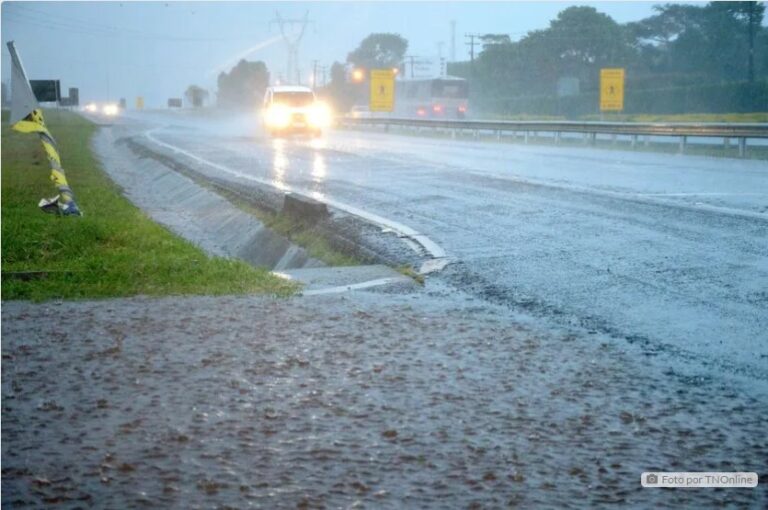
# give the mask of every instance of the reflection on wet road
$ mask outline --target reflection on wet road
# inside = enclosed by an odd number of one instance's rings
[[[289,162],[285,152],[285,147],[286,141],[282,139],[276,139],[272,141],[272,147],[274,152],[272,170],[272,181],[275,187],[281,190],[286,190],[284,179],[288,167]]]

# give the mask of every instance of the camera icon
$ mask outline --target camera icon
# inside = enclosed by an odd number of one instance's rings
[[[646,475],[646,484],[653,485],[657,484],[658,482],[658,475],[654,473],[650,473]]]

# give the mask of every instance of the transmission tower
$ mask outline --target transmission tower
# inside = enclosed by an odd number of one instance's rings
[[[282,37],[287,49],[286,76],[286,80],[289,82],[295,78],[300,83],[300,79],[298,69],[298,51],[300,42],[304,35],[307,25],[310,23],[308,10],[305,14],[303,18],[295,18],[291,19],[281,17],[280,13],[276,10],[276,18],[271,21],[270,25],[274,23],[278,24]],[[298,28],[298,30],[293,29]]]

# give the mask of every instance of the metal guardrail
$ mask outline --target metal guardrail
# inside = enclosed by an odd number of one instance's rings
[[[630,135],[632,147],[637,145],[639,136],[680,137],[680,152],[684,152],[689,137],[701,137],[722,138],[727,148],[732,138],[738,140],[739,156],[745,157],[747,139],[768,139],[768,123],[644,123],[598,122],[544,121],[509,121],[425,119],[377,117],[355,118],[345,117],[339,121],[347,125],[393,126],[426,129],[452,130],[453,137],[458,132],[471,131],[477,137],[481,131],[492,131],[499,139],[502,132],[521,133],[527,143],[531,132],[536,136],[539,132],[554,133],[554,141],[559,144],[562,133],[583,133],[586,141],[594,145],[598,134],[609,135]]]

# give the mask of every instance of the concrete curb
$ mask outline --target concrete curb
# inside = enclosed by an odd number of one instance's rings
[[[320,200],[329,207],[357,217],[371,224],[393,232],[400,238],[411,242],[406,242],[407,246],[418,253],[423,250],[430,258],[421,264],[418,273],[424,275],[439,271],[446,267],[451,261],[442,247],[423,234],[408,226],[395,221],[369,212],[354,206],[328,198]],[[275,183],[231,169],[223,165],[207,160],[188,151],[157,139],[153,134],[164,128],[158,127],[144,132],[144,136],[153,143],[169,150],[176,154],[180,154],[198,163],[215,169],[221,172],[276,189]],[[316,197],[310,192],[282,185],[280,191],[289,192],[316,201]]]

